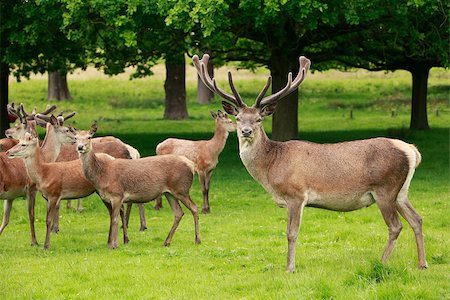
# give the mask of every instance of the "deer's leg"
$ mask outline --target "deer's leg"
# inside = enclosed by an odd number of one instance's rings
[[[118,224],[120,211],[122,206],[121,199],[111,199],[111,207],[110,230],[110,240],[109,245],[108,245],[110,249],[114,249],[118,247]]]
[[[169,246],[176,229],[178,226],[180,221],[184,214],[184,213],[177,199],[172,195],[168,193],[166,193],[166,197],[173,212],[174,216],[174,221],[171,229],[164,243],[164,246]]]
[[[176,195],[177,198],[190,210],[192,214],[194,219],[195,229],[195,242],[196,244],[200,244],[201,242],[200,238],[199,221],[198,211],[197,206],[192,200],[189,194],[187,195]]]
[[[38,245],[35,232],[35,225],[34,227],[35,219],[35,205],[36,195],[37,191],[36,188],[29,188],[27,191],[27,197],[28,211],[30,224],[31,244],[33,246]]]
[[[287,206],[288,220],[287,230],[288,248],[288,252],[286,272],[291,272],[291,273],[295,271],[295,261],[296,245],[296,241],[298,236],[303,210],[306,203],[303,199],[300,201],[296,199],[290,201]]]
[[[381,192],[376,194],[376,202],[380,210],[385,222],[388,227],[389,235],[388,241],[382,256],[382,263],[386,262],[392,251],[395,245],[395,243],[402,229],[402,224],[400,221],[395,203],[396,198]]]
[[[208,196],[208,190],[206,186],[206,176],[207,178],[206,172],[202,171],[200,171],[198,172],[199,176],[199,179],[201,186],[203,198],[203,203],[202,212],[203,214],[207,214],[210,213],[209,201]]]
[[[4,210],[2,223],[0,229],[0,235],[9,223],[11,210],[12,208],[13,199],[8,199],[4,201]]]
[[[126,222],[127,222],[125,218],[124,213],[123,204],[120,209],[120,213],[122,224],[124,239],[124,244],[127,244],[129,241],[128,234],[128,230],[127,232],[128,227]]]
[[[397,201],[397,207],[398,211],[409,224],[413,230],[415,235],[418,254],[419,268],[423,269],[428,267],[426,259],[424,244],[424,237],[422,231],[422,219],[420,215],[416,212],[409,200],[405,197],[406,198],[400,201]]]
[[[140,230],[141,232],[146,230],[147,228],[145,214],[145,209],[144,204],[141,203],[139,204],[138,205],[140,216]]]
[[[162,196],[158,196],[160,197],[156,198],[156,203],[154,207],[155,210],[159,210],[163,207],[162,204]]]
[[[56,204],[54,216],[55,218],[53,222],[52,228],[52,232],[57,233],[59,232],[59,216],[60,204],[59,200],[57,204]]]
[[[77,213],[81,213],[83,209],[82,204],[82,199],[78,199],[77,203],[77,207],[76,211]]]
[[[108,210],[110,217],[111,220],[112,209],[111,204],[109,202],[105,201],[102,198],[102,201]],[[108,237],[108,246],[111,242],[111,223],[110,221],[110,225]]]
[[[71,203],[72,205],[71,200],[67,200],[66,204],[66,208],[69,209],[73,208],[72,207]]]
[[[130,202],[128,204],[127,202],[127,207],[125,215],[125,223],[122,224],[122,228],[124,226],[127,226],[128,228],[129,223],[130,213],[131,215],[132,205],[134,203]]]
[[[49,197],[48,200],[47,206],[46,227],[46,237],[44,245],[44,250],[48,250],[50,245],[50,238],[53,226],[56,217],[56,208],[59,204],[59,200],[61,200],[56,197]]]

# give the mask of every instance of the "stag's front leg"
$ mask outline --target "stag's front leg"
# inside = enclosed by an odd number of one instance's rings
[[[126,218],[124,214],[124,209],[122,204],[120,211],[120,213],[122,224],[124,239],[124,244],[127,244],[129,242],[128,233],[127,228],[128,230],[128,226]]]
[[[288,201],[287,205],[288,221],[287,230],[288,248],[288,252],[286,272],[290,272],[291,273],[295,271],[295,264],[296,242],[301,222],[302,215],[304,207],[306,203],[305,199],[298,200],[300,199],[295,199]]]
[[[203,203],[202,212],[203,214],[207,214],[210,213],[210,209],[208,195],[208,190],[206,181],[207,175],[207,173],[202,171],[199,171],[199,179],[201,186],[203,198]]]
[[[144,204],[141,203],[139,204],[138,205],[140,217],[140,230],[141,232],[146,230],[147,228],[145,214],[145,209]]]

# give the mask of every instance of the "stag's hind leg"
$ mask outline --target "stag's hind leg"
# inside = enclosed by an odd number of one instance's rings
[[[189,194],[187,195],[182,195],[180,194],[175,196],[190,210],[192,214],[194,219],[195,229],[195,241],[196,245],[201,243],[200,237],[199,222],[198,210],[197,206],[192,200]]]
[[[2,223],[0,227],[0,235],[9,223],[11,211],[12,207],[13,199],[6,199],[4,203],[4,210]]]
[[[382,263],[386,262],[392,251],[395,245],[395,243],[403,227],[397,212],[396,203],[396,197],[391,193],[383,191],[378,191],[374,197],[386,224],[388,226],[389,236],[388,241],[382,256]]]
[[[426,260],[424,244],[424,237],[422,231],[422,219],[420,215],[416,212],[412,205],[409,201],[407,197],[403,199],[399,199],[397,202],[397,210],[402,216],[409,224],[413,230],[415,235],[418,254],[419,266],[420,269],[429,268]]]

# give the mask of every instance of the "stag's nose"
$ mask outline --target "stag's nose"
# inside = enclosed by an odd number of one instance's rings
[[[250,137],[250,136],[252,133],[252,129],[250,128],[243,128],[241,131],[243,136],[246,137]]]
[[[77,146],[78,151],[82,151],[84,147],[82,147],[84,146],[80,144],[78,145]]]

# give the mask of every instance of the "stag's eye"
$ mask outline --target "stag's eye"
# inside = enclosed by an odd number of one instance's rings
[[[238,117],[236,117],[236,121],[239,122],[242,120]]]
[[[258,118],[257,117],[256,122],[258,122],[258,123],[262,121],[262,118]]]

